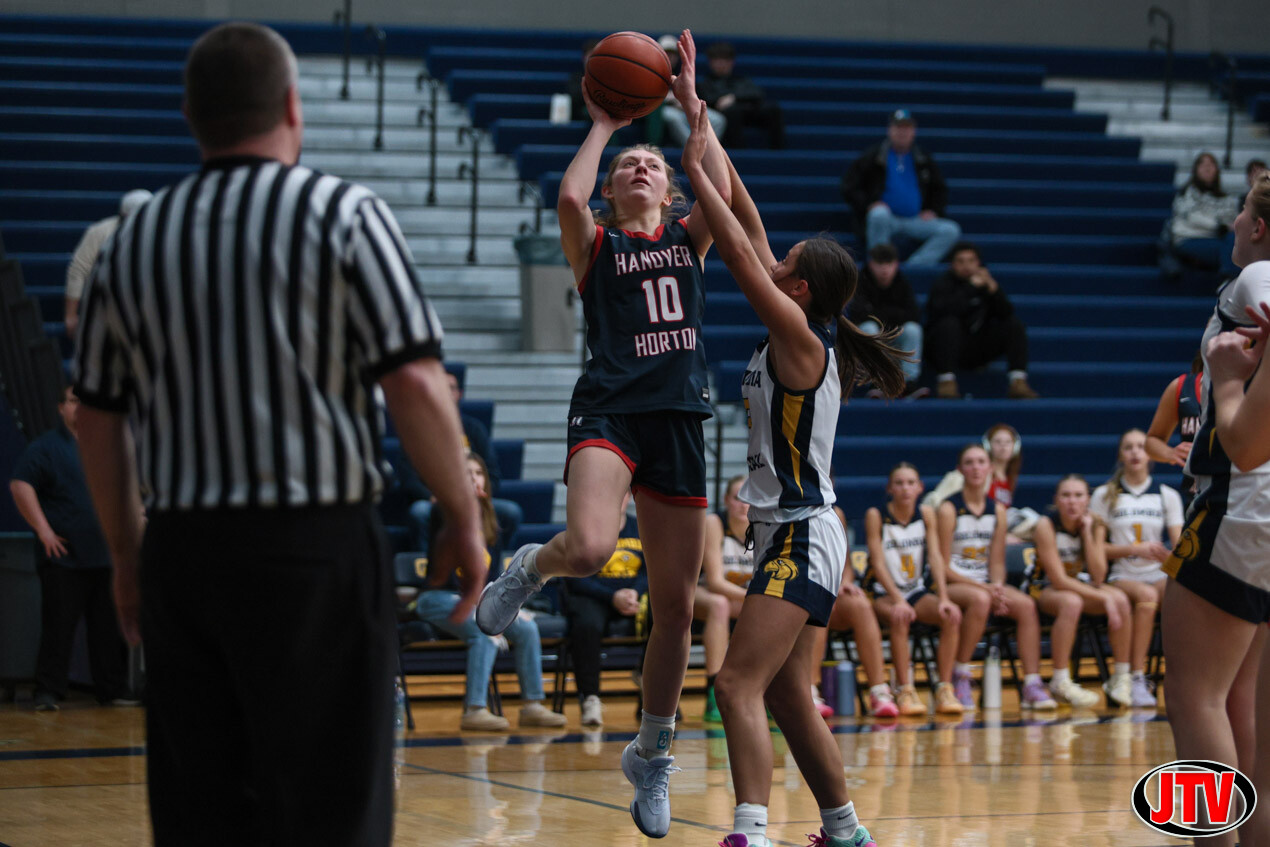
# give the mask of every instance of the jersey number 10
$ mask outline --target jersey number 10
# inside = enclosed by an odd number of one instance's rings
[[[672,276],[662,276],[655,281],[651,279],[643,281],[641,285],[645,295],[651,324],[681,321],[684,317],[677,278]]]

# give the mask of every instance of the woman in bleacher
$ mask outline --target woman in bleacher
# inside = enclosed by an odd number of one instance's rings
[[[1194,161],[1190,178],[1174,198],[1169,229],[1173,251],[1178,257],[1210,270],[1220,270],[1224,276],[1233,276],[1239,272],[1231,259],[1234,236],[1229,228],[1239,211],[1237,198],[1227,194],[1222,188],[1220,167],[1214,154],[1205,152],[1198,155]]]
[[[925,715],[928,709],[914,689],[909,649],[909,627],[915,620],[940,628],[937,668],[941,681],[935,691],[935,706],[938,713],[961,714],[964,708],[955,696],[951,681],[962,618],[960,609],[948,596],[944,562],[939,552],[935,511],[930,507],[917,504],[923,488],[916,467],[904,461],[892,468],[886,489],[890,499],[882,509],[870,508],[864,517],[876,614],[879,620],[889,623],[892,660],[899,689],[897,705],[900,715]]]
[[[730,620],[738,617],[753,570],[753,550],[747,547],[746,537],[749,529],[748,504],[738,498],[739,491],[746,478],[742,473],[728,480],[724,496],[724,510],[706,516],[705,541],[701,572],[694,602],[694,616],[705,622],[704,641],[707,680],[706,703],[704,720],[713,724],[721,721],[714,692],[714,682],[724,659],[730,634]]]
[[[704,304],[703,259],[713,240],[702,214],[683,214],[683,196],[660,149],[644,144],[622,150],[611,162],[600,191],[610,210],[597,221],[589,205],[602,155],[614,132],[631,122],[608,115],[587,97],[593,125],[561,181],[558,204],[561,241],[583,302],[590,358],[574,390],[568,417],[567,528],[544,545],[527,545],[516,552],[505,574],[486,589],[477,608],[477,622],[486,633],[499,634],[546,579],[555,576],[586,576],[599,571],[617,546],[621,498],[633,490],[648,572],[652,619],[643,672],[643,709],[639,734],[622,753],[623,772],[636,790],[631,812],[637,826],[647,837],[665,837],[671,820],[668,792],[676,714],[689,654],[693,603],[702,559],[707,495],[703,420],[710,416],[705,353],[699,340]],[[686,29],[679,42],[683,60],[673,90],[684,108],[695,110],[700,102],[695,91],[695,48]],[[731,189],[723,151],[712,131],[703,164],[726,201]]]
[[[1115,671],[1104,687],[1108,698],[1123,706],[1131,705],[1129,661],[1132,630],[1129,600],[1122,591],[1106,583],[1107,567],[1103,541],[1096,529],[1094,518],[1089,512],[1090,494],[1088,483],[1079,474],[1069,474],[1060,481],[1055,492],[1053,518],[1042,516],[1038,522],[1034,534],[1036,558],[1028,573],[1028,589],[1041,611],[1055,618],[1050,637],[1054,673],[1049,687],[1056,699],[1074,706],[1092,707],[1097,705],[1097,695],[1078,686],[1071,678],[1068,666],[1081,614],[1106,615]]]
[[[465,705],[460,725],[463,730],[499,731],[510,726],[507,718],[491,713],[486,706],[489,683],[499,646],[496,640],[482,633],[471,616],[461,624],[453,624],[449,618],[459,600],[457,575],[452,573],[448,580],[440,586],[422,591],[416,601],[416,611],[420,618],[434,627],[467,642]],[[505,630],[506,641],[512,645],[515,654],[522,706],[518,715],[521,727],[558,727],[566,725],[565,716],[547,709],[542,703],[543,697],[541,640],[537,625],[529,615],[519,615]],[[497,572],[502,556],[498,528],[489,492],[488,472],[479,456],[470,453],[467,465],[481,510],[483,531],[491,564],[491,576]],[[440,506],[432,509],[430,533],[434,539],[446,520]],[[430,545],[434,553],[441,548]]]
[[[1201,342],[1205,363],[1205,410],[1186,468],[1196,477],[1198,492],[1188,512],[1186,528],[1164,567],[1174,582],[1165,595],[1162,621],[1168,674],[1166,704],[1179,759],[1209,759],[1237,766],[1252,777],[1261,801],[1251,820],[1239,833],[1242,844],[1270,844],[1270,767],[1246,754],[1255,748],[1257,757],[1266,755],[1265,739],[1270,736],[1270,700],[1266,700],[1270,671],[1263,657],[1256,701],[1255,744],[1247,733],[1252,697],[1235,707],[1244,711],[1232,712],[1231,698],[1270,616],[1270,431],[1270,375],[1262,360],[1270,332],[1270,175],[1264,174],[1255,181],[1233,226],[1236,239],[1232,260],[1243,269],[1236,280],[1222,290]]]
[[[964,479],[963,490],[940,504],[937,514],[941,555],[948,561],[949,597],[963,609],[963,618],[971,621],[962,628],[953,681],[958,700],[968,709],[974,708],[969,664],[982,633],[987,612],[1016,620],[1018,650],[1025,674],[1021,708],[1054,709],[1057,705],[1039,676],[1040,654],[1040,625],[1035,601],[1020,590],[1006,583],[1005,548],[1008,510],[989,495],[991,464],[988,453],[979,443],[963,447],[958,459],[958,468]]]
[[[764,847],[773,767],[765,704],[784,734],[819,807],[822,826],[811,842],[826,847],[877,847],[865,827],[860,825],[846,786],[840,749],[815,709],[807,680],[820,657],[815,654],[817,630],[827,624],[848,556],[845,530],[833,509],[835,495],[830,479],[830,460],[842,397],[857,383],[871,381],[891,397],[899,396],[906,386],[898,352],[882,338],[862,333],[842,314],[855,289],[857,270],[847,250],[829,238],[813,238],[797,243],[782,261],[776,262],[754,203],[728,162],[735,214],[714,186],[702,160],[714,141],[704,106],[699,106],[682,162],[723,260],[769,333],[751,357],[742,382],[750,419],[749,474],[740,495],[747,502],[757,564],[715,688],[726,731],[736,803],[733,832],[721,842],[728,847]]]
[[[1106,540],[1105,554],[1110,566],[1108,580],[1128,596],[1132,604],[1133,633],[1131,655],[1131,706],[1153,708],[1157,703],[1145,675],[1145,667],[1155,629],[1156,615],[1167,585],[1167,575],[1160,567],[1180,538],[1183,521],[1182,497],[1176,490],[1153,479],[1150,472],[1151,464],[1146,452],[1146,435],[1138,428],[1123,433],[1119,443],[1117,468],[1107,483],[1095,489],[1089,508]]]

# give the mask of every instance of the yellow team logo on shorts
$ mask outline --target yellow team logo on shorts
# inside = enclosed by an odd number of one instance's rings
[[[787,581],[795,579],[798,575],[798,568],[792,560],[784,558],[776,558],[765,563],[763,567],[763,572],[770,575],[772,579],[776,580]]]
[[[1202,551],[1202,543],[1198,534],[1198,530],[1208,513],[1208,509],[1203,509],[1196,516],[1184,529],[1177,544],[1171,553],[1170,557],[1163,563],[1162,568],[1169,576],[1176,578],[1181,565],[1193,560],[1199,556]]]

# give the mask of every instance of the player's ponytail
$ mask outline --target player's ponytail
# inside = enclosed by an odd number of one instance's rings
[[[809,318],[824,323],[836,321],[835,347],[843,400],[847,398],[855,385],[871,382],[890,399],[904,394],[905,380],[901,364],[908,356],[890,344],[899,330],[880,333],[876,335],[863,332],[843,314],[855,292],[858,276],[856,265],[845,248],[832,238],[821,236],[805,240],[796,265],[796,274],[807,283],[811,301],[807,310]]]

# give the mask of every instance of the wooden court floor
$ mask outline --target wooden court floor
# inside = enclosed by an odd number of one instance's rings
[[[1143,772],[1174,758],[1172,739],[1161,711],[1059,711],[1055,717],[1032,721],[1007,703],[1007,709],[962,719],[832,720],[856,807],[881,847],[898,845],[1142,847],[1171,841],[1140,824],[1130,810],[1130,790]],[[636,730],[631,697],[607,699],[603,731],[580,732],[576,702],[568,705],[570,726],[562,731],[487,735],[458,733],[455,703],[415,703],[417,728],[406,740],[395,845],[644,845],[714,845],[729,831],[733,804],[723,732],[701,724],[701,696],[685,698],[685,718],[674,749],[681,772],[670,782],[674,821],[668,836],[657,843],[640,835],[628,817],[629,788],[617,767],[620,751]],[[149,844],[144,778],[144,738],[141,709],[101,708],[82,698],[55,713],[33,713],[29,701],[0,707],[0,843],[17,847]],[[769,834],[777,845],[807,845],[806,833],[818,830],[818,812],[779,733],[772,733],[776,754]]]

